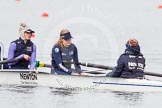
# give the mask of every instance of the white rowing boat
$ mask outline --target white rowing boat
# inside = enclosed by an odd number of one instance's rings
[[[27,70],[1,70],[0,73],[0,85],[10,85],[29,86],[45,86],[57,88],[63,88],[73,90],[78,90],[83,91],[97,89],[106,89],[116,91],[127,91],[138,92],[149,91],[153,92],[155,91],[162,92],[162,82],[158,81],[154,81],[143,79],[131,79],[115,78],[96,76],[97,77],[91,76],[78,76],[60,75],[56,75],[44,73],[40,72],[41,73],[34,73]]]

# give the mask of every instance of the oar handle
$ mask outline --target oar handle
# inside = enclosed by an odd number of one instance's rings
[[[153,76],[162,77],[162,74],[158,73],[148,72],[144,72],[145,75]]]
[[[44,64],[44,67],[52,68],[52,65],[48,64]]]
[[[35,67],[43,67],[52,68],[52,65],[48,64],[44,64],[43,62],[37,61],[36,60]]]
[[[83,66],[89,67],[100,68],[100,69],[113,70],[114,68],[114,67],[102,65],[90,63],[80,62],[79,64]]]
[[[0,61],[0,64],[5,64],[15,62],[17,62],[21,59],[19,58],[15,58],[13,59]]]

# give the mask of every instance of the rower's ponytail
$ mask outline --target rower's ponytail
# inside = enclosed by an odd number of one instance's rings
[[[60,37],[57,43],[56,44],[60,46],[62,49],[63,47],[63,41],[61,37]]]

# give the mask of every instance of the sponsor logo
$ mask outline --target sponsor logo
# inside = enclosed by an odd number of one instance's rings
[[[16,42],[19,44],[22,42],[20,41]]]
[[[32,51],[32,47],[27,47],[27,51]]]
[[[60,36],[63,38],[66,36],[64,35]]]
[[[141,56],[139,56],[137,57],[142,59],[144,57]]]
[[[62,56],[66,56],[66,53],[62,53]]]
[[[37,80],[38,78],[37,79],[37,74],[29,73],[20,73],[20,79],[27,80]]]
[[[54,49],[57,54],[59,52],[59,48],[56,48]]]
[[[73,55],[74,53],[75,52],[71,51],[70,50],[69,55]]]
[[[137,67],[137,70],[138,69],[143,70],[144,68],[144,64],[140,63],[138,63],[138,67],[137,66],[137,63],[135,62],[128,62],[128,65],[129,69],[135,69]]]
[[[129,55],[129,58],[135,58],[137,56]]]
[[[133,55],[129,55],[129,58],[135,58],[137,57]],[[142,59],[143,57],[142,56],[138,56],[138,58]]]

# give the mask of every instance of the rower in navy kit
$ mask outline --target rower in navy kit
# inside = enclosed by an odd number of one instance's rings
[[[114,71],[109,73],[106,75],[110,77],[114,77],[131,78],[143,78],[144,74],[145,62],[145,58],[144,58],[142,53],[140,51],[140,47],[137,40],[135,39],[129,39],[126,44],[126,46],[125,53],[120,56],[117,62],[117,67],[113,70]]]
[[[10,70],[11,69],[29,69],[33,70],[35,68],[36,52],[36,48],[35,44],[31,41],[32,33],[33,33],[35,32],[26,25],[27,24],[21,23],[20,26],[19,32],[20,36],[19,39],[15,40],[16,41],[11,42],[8,53],[8,57],[9,61],[11,59],[17,58],[15,59],[22,59],[17,62],[11,63],[8,64]],[[31,67],[28,67],[29,66]]]
[[[52,74],[67,75],[77,75],[81,74],[81,68],[78,63],[79,63],[78,57],[78,53],[77,48],[71,41],[72,35],[71,37],[71,33],[67,30],[62,30],[60,33],[60,37],[58,41],[54,46],[52,49],[52,63],[53,69],[51,71]],[[71,64],[68,62],[72,62],[73,60],[75,68],[76,69],[72,69],[71,67]]]

